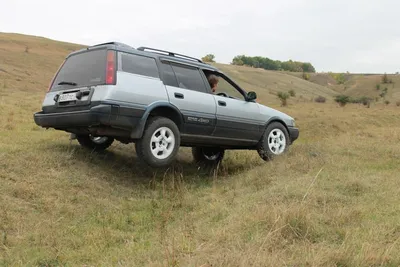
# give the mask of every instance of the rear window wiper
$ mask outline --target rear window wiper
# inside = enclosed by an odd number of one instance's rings
[[[60,82],[56,85],[66,85],[77,86],[77,83],[73,82],[63,81]]]

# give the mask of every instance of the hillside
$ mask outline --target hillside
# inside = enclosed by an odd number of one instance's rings
[[[46,38],[21,35],[17,34],[0,33],[0,83],[4,84],[8,87],[17,88],[20,90],[45,92],[55,72],[67,54],[82,47],[78,45],[54,41]]]
[[[0,266],[298,266],[400,266],[400,214],[399,195],[400,127],[399,106],[377,103],[368,108],[353,103],[341,108],[330,100],[326,104],[301,101],[299,96],[286,107],[275,106],[296,118],[300,131],[299,139],[285,156],[270,162],[263,162],[254,151],[228,151],[222,165],[216,170],[200,168],[192,163],[189,149],[181,149],[177,160],[169,169],[153,170],[138,162],[133,145],[114,144],[105,153],[93,153],[83,149],[74,141],[69,141],[66,133],[39,128],[34,124],[32,114],[39,110],[50,79],[65,55],[80,46],[35,37],[0,33]],[[262,103],[277,101],[270,91],[292,89],[307,99],[325,91],[326,97],[334,93],[329,90],[289,75],[220,65],[226,72],[247,87],[257,88]]]
[[[330,89],[340,94],[345,94],[354,97],[359,97],[366,96],[374,99],[378,98],[378,101],[389,100],[393,102],[400,100],[400,75],[396,74],[388,74],[388,79],[392,81],[392,83],[382,84],[382,78],[383,74],[343,74],[345,83],[339,84],[331,74],[327,73],[309,73],[310,77],[309,81],[313,83]],[[285,72],[286,74],[301,78],[302,74],[300,73],[291,73]],[[385,88],[388,88],[385,98],[381,98],[380,95]],[[379,89],[376,88],[379,83]]]

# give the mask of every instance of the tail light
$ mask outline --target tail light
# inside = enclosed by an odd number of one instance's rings
[[[62,63],[58,68],[49,85],[48,88],[47,92],[49,92],[50,91],[57,76],[60,70],[64,64],[66,60],[64,58],[64,61]]]
[[[115,52],[110,50],[107,53],[106,73],[106,83],[107,85],[111,85],[115,84]]]

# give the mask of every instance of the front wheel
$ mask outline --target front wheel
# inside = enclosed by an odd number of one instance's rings
[[[105,136],[98,136],[100,137],[89,135],[77,135],[76,138],[80,145],[88,149],[94,150],[97,151],[103,151],[110,147],[113,142],[114,142],[114,138]]]
[[[141,139],[136,142],[135,146],[138,157],[150,166],[156,168],[168,166],[175,158],[178,152],[180,145],[180,134],[177,125],[170,119],[162,117],[154,117],[149,120],[143,135]]]
[[[192,153],[194,161],[198,163],[204,164],[209,166],[210,165],[214,166],[221,162],[224,156],[225,152],[224,150],[219,148],[205,147],[193,147],[192,149]]]
[[[259,155],[263,160],[268,161],[272,159],[277,156],[279,156],[286,152],[289,146],[289,136],[287,131],[285,127],[281,123],[277,122],[273,122],[267,127],[257,149]]]

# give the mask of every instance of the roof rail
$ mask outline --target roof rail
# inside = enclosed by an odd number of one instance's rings
[[[102,43],[90,46],[91,47],[93,47],[105,45],[112,45],[124,47],[130,48],[134,48],[124,43],[112,41],[110,42]]]
[[[169,56],[178,57],[195,61],[202,63],[205,63],[202,60],[192,57],[180,54],[173,52],[163,50],[147,47],[140,47],[136,49],[142,51],[143,51],[147,50],[156,52],[161,53],[167,53]]]

